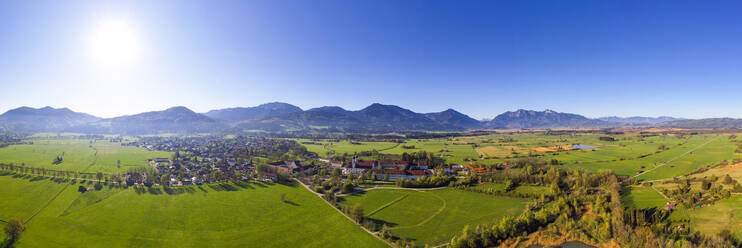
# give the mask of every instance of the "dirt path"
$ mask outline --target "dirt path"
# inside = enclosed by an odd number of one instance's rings
[[[370,235],[374,237],[375,237],[391,247],[395,247],[393,244],[386,240],[381,238],[374,232],[372,232],[356,222],[351,218],[337,208],[332,204],[323,198],[322,195],[310,189],[309,187],[299,180],[295,179],[295,181],[299,182],[305,189],[319,197],[319,198],[347,219],[352,223],[359,227]]]
[[[671,162],[688,154],[716,140],[722,136],[717,136],[717,137],[706,142],[696,147],[665,162],[646,171],[639,174],[632,176],[635,178],[649,172],[664,166]],[[652,180],[648,182],[665,180],[667,179],[658,179],[656,180]]]
[[[655,191],[661,195],[668,201],[670,201],[670,198],[669,198],[663,193],[654,186],[650,187],[655,190]]]

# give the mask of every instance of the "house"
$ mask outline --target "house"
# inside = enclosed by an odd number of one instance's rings
[[[389,179],[416,179],[423,176],[431,176],[432,172],[429,170],[383,170],[379,169],[377,170],[372,170],[372,172],[376,174],[377,179],[383,178],[387,175],[389,175]]]
[[[383,160],[385,161],[380,161],[379,160],[377,168],[373,168],[376,169],[396,169],[401,170],[406,169],[409,165],[410,164],[406,161],[405,161]]]
[[[356,174],[356,175],[365,173],[367,170],[371,170],[377,167],[378,166],[378,162],[374,160],[358,160],[356,156],[349,165],[345,165],[349,167],[343,169],[343,174],[347,175],[347,174],[351,173]]]
[[[675,203],[667,202],[663,209],[666,211],[671,211],[676,208],[676,204]]]
[[[183,186],[188,185],[193,185],[193,180],[190,178],[183,178],[181,181],[181,182]]]
[[[298,161],[281,161],[279,162],[270,163],[269,162],[268,167],[278,172],[282,172],[290,174],[295,172],[299,172],[309,168],[309,165],[303,165]]]
[[[262,171],[258,172],[259,177],[266,181],[277,182],[277,174],[273,173],[265,172]]]
[[[330,160],[329,162],[331,167],[334,168],[342,168],[344,163],[343,161],[335,160]]]

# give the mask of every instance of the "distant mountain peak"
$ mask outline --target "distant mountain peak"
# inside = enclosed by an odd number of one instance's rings
[[[48,106],[36,109],[31,107],[25,106],[10,110],[0,115],[0,129],[37,132],[60,131],[73,126],[85,124],[99,120],[100,118],[87,114],[75,112],[67,108],[62,108],[56,109],[52,107]]]
[[[519,110],[512,112],[509,111],[499,115],[490,121],[486,123],[487,127],[499,129],[543,128],[554,128],[558,127],[569,128],[596,127],[610,126],[613,124],[605,121],[590,119],[581,115],[566,113],[562,113],[549,109],[543,111],[539,111],[519,109]]]
[[[271,102],[252,107],[238,107],[212,110],[204,114],[207,115],[206,116],[234,124],[245,121],[252,120],[281,115],[289,113],[302,112],[303,110],[296,106],[287,103],[279,102]]]
[[[184,106],[174,106],[176,107],[172,107],[165,110],[167,112],[180,112],[195,113],[195,112]]]

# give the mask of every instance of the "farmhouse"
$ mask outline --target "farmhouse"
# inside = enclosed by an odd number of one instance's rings
[[[378,164],[378,162],[374,160],[359,160],[355,157],[352,162],[348,165],[345,165],[348,167],[343,169],[343,173],[347,175],[347,174],[351,173],[356,174],[362,174],[366,172],[368,170],[375,169]]]
[[[277,180],[277,175],[274,173],[265,172],[259,171],[261,172],[258,172],[259,177],[263,178],[265,181],[269,181],[276,182]]]
[[[376,174],[377,179],[385,178],[385,175],[389,175],[389,179],[416,179],[423,176],[431,176],[432,172],[429,170],[389,170],[377,169],[371,171]]]
[[[404,161],[382,160],[384,161],[378,161],[377,165],[372,169],[393,169],[402,170],[408,167],[409,163],[406,161]]]
[[[304,165],[299,161],[282,161],[278,162],[275,162],[267,164],[268,167],[278,172],[288,173],[289,174],[302,171],[309,167],[309,165]]]

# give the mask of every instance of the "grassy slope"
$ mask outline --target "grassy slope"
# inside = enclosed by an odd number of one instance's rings
[[[138,247],[244,247],[249,246],[272,247],[385,247],[384,243],[364,232],[308,191],[297,186],[251,184],[245,187],[234,186],[225,188],[214,186],[179,188],[180,194],[165,194],[158,188],[154,188],[159,194],[143,193],[139,194],[133,189],[105,188],[101,191],[82,194],[76,191],[77,185],[69,186],[48,208],[26,225],[27,229],[18,243],[18,247]],[[52,182],[32,181],[4,176],[0,180],[3,202],[13,202],[12,207],[0,208],[0,216],[21,215],[26,218],[51,197],[49,191],[56,193],[60,185]],[[290,203],[280,202],[280,196],[283,192]],[[44,194],[18,194],[19,192],[40,191]],[[26,204],[35,207],[22,208]]]
[[[394,234],[413,241],[418,245],[428,244],[433,245],[443,243],[448,240],[466,225],[474,226],[478,224],[487,223],[505,216],[520,214],[526,201],[519,199],[492,197],[482,194],[450,189],[428,191],[392,190],[373,190],[363,194],[348,197],[344,204],[352,205],[358,203],[362,204],[366,213],[371,213],[375,210],[391,202],[394,203],[368,217],[386,222]],[[406,194],[405,198],[397,200]]]

